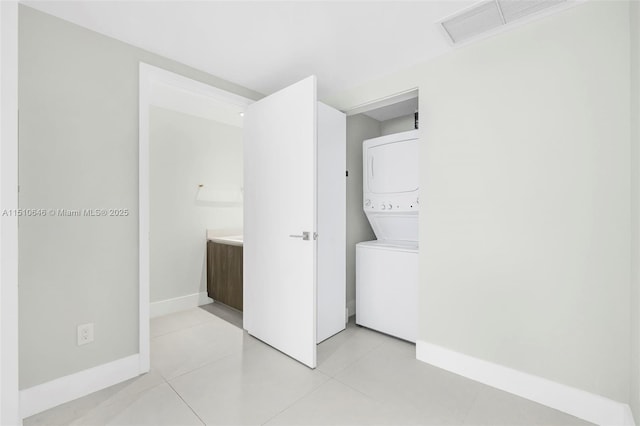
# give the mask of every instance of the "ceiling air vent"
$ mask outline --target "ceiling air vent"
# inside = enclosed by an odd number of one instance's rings
[[[448,17],[438,23],[445,31],[454,44],[466,41],[480,35],[491,31],[510,23],[537,13],[541,11],[566,2],[568,0],[491,0],[481,2]]]
[[[566,2],[566,0],[498,0],[497,2],[501,10],[506,23],[509,23],[536,13],[543,10]]]

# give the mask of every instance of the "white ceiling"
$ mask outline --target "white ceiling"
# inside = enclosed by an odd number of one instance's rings
[[[323,0],[272,1],[164,0],[20,0],[24,4],[106,35],[183,63],[261,93],[270,94],[312,74],[318,77],[318,91],[320,99],[433,58],[453,49],[438,22],[444,18],[485,0]],[[516,24],[508,25],[486,36],[527,23],[530,19],[523,19]],[[537,19],[563,9],[557,7],[538,15]],[[567,8],[584,0],[565,2]],[[526,0],[503,0],[509,2],[526,4]],[[527,3],[547,3],[545,0]]]
[[[24,4],[120,40],[181,62],[264,94],[269,94],[312,74],[317,74],[320,98],[427,60],[448,51],[451,47],[434,22],[475,2],[458,0],[422,1],[293,1],[286,2],[260,1],[39,1],[24,0]]]

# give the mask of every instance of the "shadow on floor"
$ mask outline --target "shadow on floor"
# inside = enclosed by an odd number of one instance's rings
[[[221,303],[216,302],[200,306],[199,308],[204,310],[216,316],[237,327],[241,329],[243,328],[243,314],[242,312]]]

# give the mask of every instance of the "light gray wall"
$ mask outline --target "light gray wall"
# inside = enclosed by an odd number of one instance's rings
[[[414,114],[408,115],[380,122],[381,136],[402,132],[416,129],[415,128],[415,123]]]
[[[19,233],[19,289],[20,385],[23,389],[133,354],[138,351],[138,65],[142,61],[256,100],[260,95],[193,69],[21,5],[19,12],[20,208],[129,208],[128,217],[67,217],[21,218]],[[76,326],[88,322],[95,322],[95,342],[81,347],[76,346]]]
[[[632,173],[631,186],[632,247],[631,256],[632,261],[631,290],[631,385],[630,405],[637,424],[640,420],[640,3],[631,1],[631,78],[631,93],[632,97],[631,108],[631,169]]]
[[[597,2],[577,7],[503,37],[499,37],[434,63],[429,76],[439,84],[420,88],[421,99],[427,100],[427,112],[421,161],[425,169],[421,181],[426,206],[433,206],[420,222],[422,278],[428,278],[420,294],[420,339],[621,401],[628,401],[629,388],[630,172],[629,129],[629,43],[628,4],[616,2],[609,4]]]
[[[629,402],[630,376],[630,222],[630,35],[628,2],[586,2],[546,18],[455,50],[433,61],[411,68],[325,100],[342,110],[415,87],[419,87],[421,119],[421,196],[427,209],[420,217],[420,242],[419,339],[440,346],[624,402]]]
[[[380,122],[365,115],[360,114],[347,117],[347,151],[346,155],[348,175],[346,193],[347,201],[346,205],[347,211],[346,216],[347,245],[346,249],[347,257],[346,265],[347,269],[347,304],[350,316],[355,313],[355,243],[377,239],[376,238],[363,211],[363,175],[362,142],[367,139],[380,136]]]
[[[204,184],[206,188],[217,188],[242,187],[242,128],[153,106],[150,110],[150,299],[155,302],[206,291],[206,229],[242,229],[242,206],[223,207],[217,206],[206,199],[197,200],[198,184]]]

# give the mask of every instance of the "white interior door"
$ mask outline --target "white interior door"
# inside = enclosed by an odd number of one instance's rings
[[[314,237],[316,230],[316,150],[317,124],[316,77],[312,76],[250,105],[245,113],[244,126],[244,326],[250,334],[312,368],[316,367],[316,243]]]

